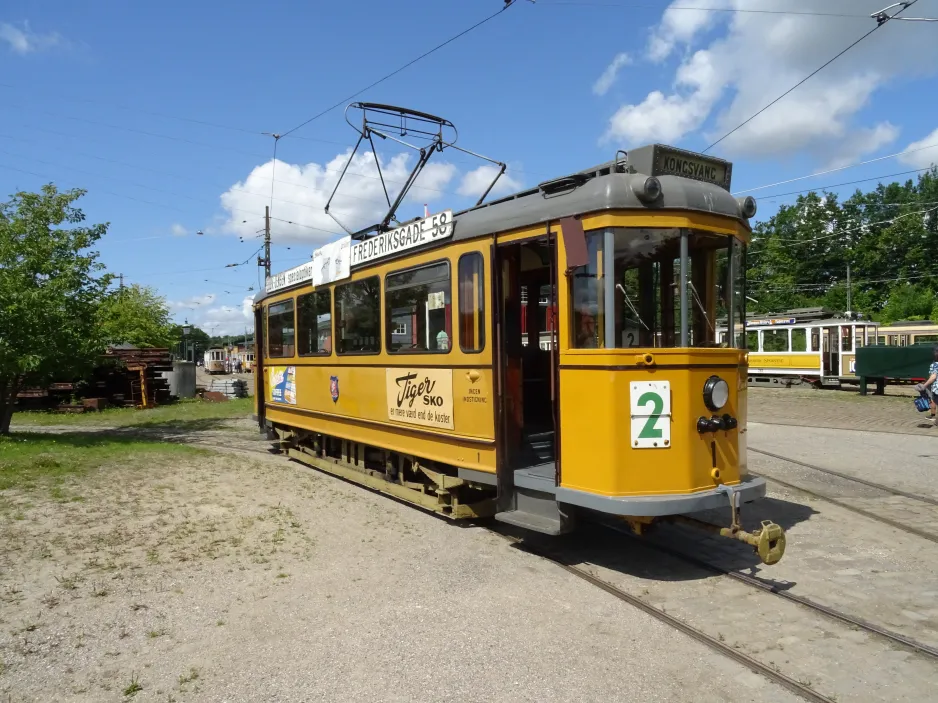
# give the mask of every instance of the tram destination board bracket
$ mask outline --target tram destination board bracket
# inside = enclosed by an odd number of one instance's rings
[[[628,165],[630,170],[651,176],[661,176],[665,175],[676,176],[714,184],[729,191],[731,186],[732,164],[725,160],[660,144],[636,148],[628,152]]]

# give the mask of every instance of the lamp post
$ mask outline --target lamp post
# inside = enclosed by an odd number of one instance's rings
[[[188,337],[191,331],[191,327],[188,322],[187,317],[182,327],[182,331],[184,338],[184,352],[186,361],[189,361],[189,352]]]

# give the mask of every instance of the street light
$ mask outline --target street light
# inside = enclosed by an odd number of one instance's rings
[[[182,325],[182,331],[184,338],[184,352],[186,361],[189,361],[189,352],[188,337],[191,331],[191,327],[188,322],[186,317],[183,327]]]

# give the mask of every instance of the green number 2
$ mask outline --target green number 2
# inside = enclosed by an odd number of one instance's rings
[[[660,419],[663,406],[663,401],[661,397],[658,393],[649,391],[643,394],[639,399],[637,405],[640,407],[645,407],[650,403],[654,406],[650,416],[643,427],[639,435],[640,439],[656,439],[662,437],[662,430],[656,428],[657,421]]]

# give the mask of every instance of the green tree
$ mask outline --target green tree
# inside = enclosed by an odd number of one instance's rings
[[[169,311],[164,298],[160,296],[151,288],[134,284],[121,290],[115,291],[106,296],[101,304],[98,317],[103,340],[108,344],[129,344],[139,347],[149,347],[168,348],[176,339],[173,334]]]
[[[887,301],[879,317],[881,322],[888,323],[904,320],[914,321],[931,319],[938,311],[938,297],[932,289],[922,285],[898,284],[891,291]]]
[[[780,312],[791,308],[822,306],[838,313],[847,310],[847,265],[851,273],[851,309],[882,321],[938,316],[938,306],[928,302],[938,293],[938,267],[933,254],[938,235],[938,168],[933,168],[912,182],[881,184],[867,193],[858,191],[841,203],[834,195],[811,193],[799,197],[793,205],[780,207],[776,214],[755,226],[748,259],[749,296],[756,301],[747,306],[754,312]]]
[[[91,248],[106,232],[108,224],[84,226],[85,215],[73,205],[86,191],[77,189],[60,192],[49,183],[38,193],[18,192],[10,201],[0,204],[0,434],[8,434],[17,393],[25,386],[46,383],[82,373],[93,365],[101,347],[97,317],[98,304],[112,277],[101,273],[104,268]]]

